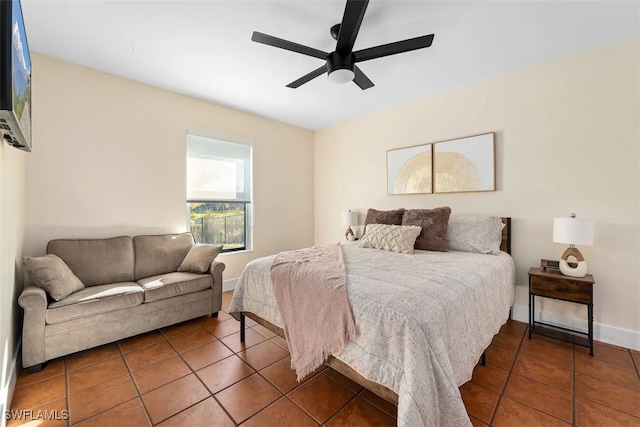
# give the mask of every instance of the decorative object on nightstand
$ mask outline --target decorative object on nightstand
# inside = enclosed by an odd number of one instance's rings
[[[533,267],[528,271],[529,279],[529,340],[533,333],[567,341],[590,349],[589,355],[593,356],[593,287],[595,280],[591,274],[587,274],[582,278],[568,277],[555,270],[547,270]],[[535,321],[535,296],[555,299],[580,304],[587,305],[587,314],[588,332],[583,332]]]
[[[554,218],[553,235],[553,242],[568,244],[571,246],[565,250],[560,260],[560,270],[564,275],[574,277],[585,277],[587,269],[586,261],[581,253],[574,245],[582,245],[591,246],[593,243],[593,223],[589,221],[578,220],[575,213],[571,213],[569,218]],[[574,268],[569,265],[568,260],[571,256],[575,257],[578,266]]]
[[[358,212],[353,212],[350,210],[347,212],[342,212],[342,223],[348,227],[345,232],[345,238],[350,241],[355,241],[356,239],[355,235],[350,226],[358,226]]]

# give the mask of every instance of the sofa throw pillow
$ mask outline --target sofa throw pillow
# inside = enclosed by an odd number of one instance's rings
[[[402,208],[396,210],[382,211],[370,208],[367,212],[365,219],[363,234],[367,232],[367,225],[372,224],[402,225],[402,220],[403,214],[405,210]]]
[[[447,239],[450,250],[496,255],[500,253],[500,247],[502,240],[502,231],[503,227],[502,218],[495,216],[453,215],[451,215],[448,225]]]
[[[388,224],[370,224],[367,232],[359,241],[359,247],[366,248],[380,249],[390,251],[409,254],[413,253],[415,241],[421,231],[421,227],[417,226],[387,225]]]
[[[449,218],[452,210],[448,207],[440,207],[432,209],[417,209],[405,210],[402,221],[402,225],[412,225],[421,227],[421,232],[415,242],[414,249],[424,250],[446,252],[448,251],[447,234]]]
[[[209,269],[211,264],[217,256],[222,250],[223,245],[201,244],[193,245],[177,270],[179,272],[185,272],[206,273]]]
[[[40,257],[25,257],[23,261],[26,272],[33,283],[37,286],[45,290],[55,301],[59,301],[71,294],[77,291],[84,289],[84,285],[80,280],[69,268],[62,259],[57,256],[52,254],[48,254]]]

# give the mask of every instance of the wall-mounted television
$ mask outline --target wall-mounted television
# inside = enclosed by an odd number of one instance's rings
[[[31,137],[31,62],[24,24],[21,5],[19,0],[0,0],[0,132],[4,140],[14,147],[27,151],[31,151],[32,144]]]

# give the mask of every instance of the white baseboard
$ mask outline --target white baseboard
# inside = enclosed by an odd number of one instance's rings
[[[10,409],[13,395],[16,385],[19,366],[18,363],[18,359],[20,354],[21,344],[21,337],[16,346],[16,348],[12,357],[10,370],[7,376],[8,384],[0,384],[2,391],[2,401],[0,401],[0,427],[6,427],[5,411]]]
[[[636,350],[640,350],[640,332],[636,332],[610,326],[594,322],[594,340],[618,346]],[[553,325],[586,332],[588,329],[587,319],[582,319],[570,318],[550,313],[536,311],[535,316],[536,320]],[[516,304],[513,308],[513,319],[527,323],[529,320],[529,307]]]
[[[223,282],[223,286],[222,291],[224,292],[234,290],[237,284],[238,278],[235,278],[233,279],[224,280]]]

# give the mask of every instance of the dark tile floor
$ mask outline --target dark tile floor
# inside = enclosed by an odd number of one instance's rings
[[[11,406],[11,410],[31,410],[34,417],[41,410],[60,417],[68,410],[69,420],[9,420],[7,425],[52,426],[237,426],[395,426],[396,408],[330,368],[322,368],[299,384],[291,370],[286,341],[249,319],[245,345],[239,342],[239,323],[223,311],[217,319],[205,317],[119,342],[51,361],[41,372],[30,375],[21,370]],[[472,380],[459,388],[474,426],[564,426],[640,426],[640,352],[597,343],[594,357],[588,356],[588,349],[539,336],[525,338],[527,324],[511,321],[504,326],[487,351],[487,366],[476,366]],[[223,306],[228,305],[232,293],[224,293]]]

